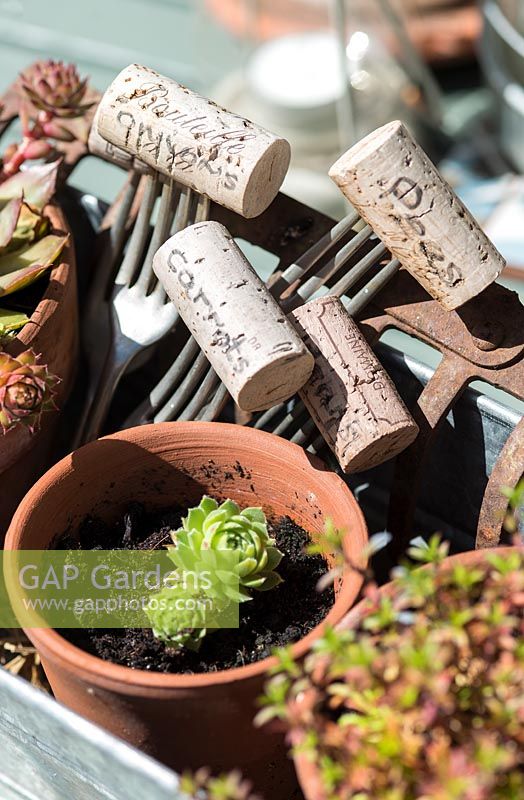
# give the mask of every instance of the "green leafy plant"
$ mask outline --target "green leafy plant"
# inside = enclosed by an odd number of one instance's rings
[[[286,723],[295,752],[315,763],[323,793],[317,800],[516,800],[524,796],[524,551],[517,549],[510,554],[493,551],[485,556],[485,561],[472,566],[459,562],[446,564],[447,546],[434,536],[427,545],[414,545],[408,553],[415,562],[396,569],[394,582],[384,591],[370,584],[363,602],[342,628],[327,631],[304,664],[295,664],[287,650],[280,653],[279,664],[266,689],[258,721],[261,725],[276,717]]]
[[[269,535],[266,517],[261,508],[250,507],[242,510],[230,499],[220,504],[212,498],[204,496],[198,506],[190,509],[180,528],[171,534],[173,545],[169,547],[169,555],[180,575],[197,575],[206,572],[212,576],[211,585],[195,586],[194,582],[188,586],[178,581],[178,587],[166,587],[152,597],[147,610],[156,637],[174,645],[198,649],[206,633],[204,600],[213,600],[215,614],[223,610],[228,604],[245,602],[252,599],[251,591],[270,591],[282,581],[276,570],[283,556],[275,546],[275,541]]]
[[[504,527],[507,532],[511,534],[515,534],[519,532],[524,533],[524,479],[521,480],[514,489],[504,489],[503,493],[508,499],[508,510],[504,522]]]
[[[54,400],[55,390],[58,379],[50,373],[45,365],[39,364],[35,354],[32,350],[28,350],[15,357],[0,351],[0,426],[5,433],[16,426],[24,425],[32,432],[37,428],[40,422],[41,416],[44,411],[56,408]]]
[[[195,773],[185,772],[181,777],[179,790],[191,800],[261,800],[258,796],[252,795],[251,783],[243,779],[239,771],[235,771],[214,777],[207,768],[202,768]]]

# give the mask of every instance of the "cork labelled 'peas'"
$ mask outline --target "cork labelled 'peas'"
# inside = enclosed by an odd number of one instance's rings
[[[309,379],[315,360],[224,226],[216,222],[204,222],[189,227],[171,237],[156,253],[153,266],[156,274],[192,334],[240,408],[246,411],[264,410],[292,396]]]
[[[97,131],[102,137],[120,149],[136,157],[151,167],[247,218],[261,214],[274,199],[285,177],[290,162],[290,148],[288,142],[246,119],[221,108],[211,101],[198,95],[171,79],[143,66],[134,64],[123,70],[106,91],[99,106]]]
[[[329,173],[348,199],[401,263],[446,310],[456,309],[477,295],[496,279],[506,265],[504,259],[409,132],[402,122],[394,121],[376,130],[351,148],[334,164]]]
[[[395,456],[411,444],[417,436],[418,428],[398,394],[394,385],[339,299],[335,297],[324,297],[308,303],[292,312],[290,317],[315,359],[315,367],[310,379],[302,388],[299,393],[321,433],[337,458],[344,472],[351,473],[371,468]]]

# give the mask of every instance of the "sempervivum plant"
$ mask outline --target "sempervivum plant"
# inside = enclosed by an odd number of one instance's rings
[[[221,504],[205,495],[198,506],[191,509],[182,521],[182,527],[171,534],[173,543],[169,548],[169,555],[176,567],[177,585],[165,587],[151,598],[147,611],[155,635],[175,647],[185,646],[191,649],[198,649],[207,631],[206,618],[215,622],[209,627],[220,627],[220,620],[230,606],[252,600],[251,591],[269,591],[282,581],[276,570],[283,554],[275,547],[275,542],[268,533],[267,520],[261,508],[250,507],[242,510],[233,501],[227,500]],[[182,576],[205,575],[210,577],[199,586],[193,580],[187,584]],[[211,609],[205,604],[211,602]]]
[[[0,185],[0,298],[26,287],[44,273],[55,261],[67,242],[68,236],[50,231],[50,222],[43,212],[44,207],[54,193],[58,162],[33,167],[15,175]]]
[[[95,103],[85,99],[88,92],[87,79],[81,79],[74,64],[65,64],[60,61],[44,60],[36,62],[21,74],[19,83],[20,97],[19,115],[22,125],[23,138],[20,143],[11,145],[4,154],[0,180],[7,178],[17,173],[24,162],[28,160],[47,158],[56,151],[53,140],[71,142],[78,138],[87,140],[88,130],[84,118]]]
[[[61,118],[71,118],[83,115],[92,107],[93,103],[85,101],[87,86],[87,78],[82,80],[75,65],[49,59],[36,62],[20,75],[20,80],[24,91],[35,108]]]
[[[37,358],[32,350],[28,350],[15,357],[0,351],[0,426],[4,433],[18,425],[24,425],[32,432],[38,426],[41,416],[44,411],[56,408],[54,401],[55,389],[58,379],[48,372],[47,366],[38,363]]]
[[[430,563],[425,569],[402,568],[387,589],[368,588],[368,598],[353,612],[344,628],[327,632],[303,667],[293,662],[287,652],[281,655],[281,672],[269,682],[259,722],[278,716],[289,725],[291,740],[300,763],[314,762],[310,779],[319,781],[312,796],[318,800],[516,800],[524,795],[524,552],[520,548],[489,553],[472,563],[458,560],[443,561],[448,549],[435,538],[428,548],[411,548],[411,558]]]
[[[250,590],[266,591],[273,588],[281,582],[281,578],[275,571],[282,558],[282,554],[275,546],[275,541],[269,536],[266,517],[262,509],[258,507],[251,507],[241,510],[237,504],[229,499],[220,504],[212,498],[204,496],[199,505],[189,510],[188,515],[182,521],[182,527],[172,534],[174,545],[174,559],[179,567],[190,569],[190,561],[200,557],[207,551],[234,551],[238,556],[238,564],[234,567],[238,580],[238,592],[231,595],[232,599],[241,601],[251,599]]]

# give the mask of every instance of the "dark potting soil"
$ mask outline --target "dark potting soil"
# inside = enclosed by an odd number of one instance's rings
[[[240,605],[240,628],[216,630],[206,636],[198,653],[187,650],[176,651],[154,637],[150,629],[71,629],[59,631],[63,636],[78,647],[107,661],[137,669],[170,673],[204,673],[238,667],[256,662],[270,656],[272,649],[298,641],[325,618],[334,603],[333,589],[329,588],[321,593],[316,590],[317,581],[327,570],[326,561],[319,555],[307,555],[304,551],[310,540],[309,534],[287,516],[269,523],[270,532],[284,556],[277,570],[284,582],[270,592],[253,592],[253,600]],[[98,518],[88,517],[75,535],[62,535],[53,545],[59,549],[157,549],[170,542],[170,531],[180,526],[186,510],[170,510],[151,513],[134,503],[116,525],[108,526]]]

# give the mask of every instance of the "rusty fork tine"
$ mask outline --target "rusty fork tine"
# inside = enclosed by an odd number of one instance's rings
[[[375,234],[369,225],[366,225],[354,238],[343,247],[322,267],[313,275],[304,282],[296,291],[294,295],[304,300],[308,299],[330,279],[334,275],[338,272],[357,251],[363,245]]]
[[[207,372],[198,389],[189,403],[184,410],[177,418],[182,421],[186,421],[193,420],[199,414],[206,402],[211,392],[217,389],[220,382],[215,372],[212,369]]]
[[[299,426],[306,422],[307,420],[308,413],[303,403],[298,399],[291,411],[288,413],[280,423],[276,425],[272,432],[276,435],[281,436],[298,424]]]
[[[211,421],[215,420],[225,404],[228,396],[228,390],[222,382],[213,397],[202,409],[196,418],[201,421]]]
[[[158,213],[158,217],[155,224],[145,259],[135,284],[145,292],[147,292],[153,277],[153,259],[156,252],[160,246],[164,243],[168,236],[175,214],[175,205],[180,195],[180,190],[172,180],[162,185],[160,205]]]
[[[121,429],[125,429],[146,423],[152,420],[155,411],[167,401],[180,376],[185,375],[200,350],[194,338],[190,337],[168,370],[159,382],[153,387],[148,396],[126,419]]]
[[[193,340],[197,355],[182,381],[178,387],[164,405],[158,410],[154,416],[153,421],[158,422],[173,420],[187,404],[209,365],[207,358],[200,350],[197,342]]]
[[[314,421],[311,418],[302,425],[290,439],[290,441],[304,447],[307,447],[312,434],[314,433],[318,434],[318,430]]]
[[[272,294],[277,297],[292,284],[303,277],[322,257],[350,231],[360,218],[359,214],[353,211],[335,225],[292,264],[285,269],[280,277],[271,287]]]
[[[191,336],[171,366],[142,403],[128,416],[123,425],[124,429],[135,425],[142,424],[152,419],[156,422],[174,419],[188,403],[199,411],[198,404],[193,405],[192,395],[208,364],[196,341]],[[172,233],[176,233],[192,223],[205,220],[209,214],[210,203],[209,198],[196,194],[188,187],[181,187],[179,201],[173,224]],[[206,386],[212,386],[214,382],[221,383],[210,367],[206,379]],[[154,290],[152,295],[161,294],[164,301],[168,297],[159,281]],[[208,395],[197,394],[203,405]]]
[[[356,316],[371,300],[391,279],[399,270],[401,266],[400,262],[396,259],[391,259],[352,299],[347,298],[342,300],[348,312],[352,316]]]
[[[334,286],[330,288],[329,294],[340,297],[348,292],[371,268],[377,264],[387,251],[386,246],[379,242],[372,250],[344,275],[340,278]]]
[[[85,317],[92,317],[93,311],[97,313],[99,309],[99,303],[104,301],[116,261],[122,250],[126,234],[126,227],[133,204],[140,184],[141,176],[135,171],[131,170],[127,178],[125,187],[116,212],[114,224],[109,228],[108,242],[96,267],[95,274],[88,295],[86,306]]]
[[[132,280],[140,262],[150,230],[152,211],[158,195],[158,178],[156,174],[146,176],[144,197],[138,214],[136,222],[129,240],[127,249],[115,280],[115,285],[129,285]]]

